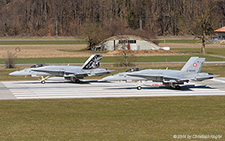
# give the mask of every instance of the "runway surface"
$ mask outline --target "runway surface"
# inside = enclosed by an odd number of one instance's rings
[[[67,98],[109,98],[118,97],[116,98],[123,97],[140,97],[177,96],[217,96],[221,95],[225,96],[225,78],[218,78],[201,82],[193,83],[188,83],[179,90],[171,89],[168,87],[147,87],[143,86],[142,90],[136,90],[136,86],[135,83],[115,82],[111,83],[103,82],[99,82],[92,80],[88,81],[87,79],[80,84],[76,84],[68,82],[59,82],[49,81],[45,84],[42,84],[38,81],[6,81],[0,82],[0,99],[44,99]]]

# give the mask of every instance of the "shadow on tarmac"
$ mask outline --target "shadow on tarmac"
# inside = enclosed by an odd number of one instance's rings
[[[153,87],[147,87],[145,86],[141,88],[147,90],[164,89],[172,90],[183,91],[193,91],[192,88],[197,89],[216,89],[205,85],[201,85],[197,86],[193,85],[184,85],[183,87],[182,85],[180,89],[175,89],[171,88],[168,86]],[[108,90],[114,90],[112,89],[117,90],[132,89],[138,89],[135,87],[124,87],[122,88],[105,88]]]
[[[67,81],[46,81],[45,85],[46,84],[55,84],[59,83],[60,84],[64,83],[69,84],[83,84],[98,83],[110,83],[112,82],[105,81],[91,80],[83,80],[77,83],[73,82],[69,80]],[[21,81],[15,82],[18,84],[41,84],[41,82],[39,81],[23,81],[25,82]]]

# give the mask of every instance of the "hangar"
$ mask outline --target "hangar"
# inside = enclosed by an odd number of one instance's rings
[[[101,42],[98,46],[94,47],[94,50],[103,50],[107,51],[120,50],[126,49],[127,50],[154,50],[163,49],[163,48],[158,46],[147,39],[138,36],[132,35],[121,35],[117,36],[113,36],[109,38],[108,38]]]

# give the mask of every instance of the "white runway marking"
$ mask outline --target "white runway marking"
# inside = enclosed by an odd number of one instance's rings
[[[225,81],[217,79],[212,79],[212,81],[221,82],[221,83],[225,83]]]
[[[144,97],[167,96],[200,96],[221,95],[225,96],[225,91],[203,85],[191,83],[184,85],[181,90],[176,90],[165,87],[159,87],[161,88],[153,87],[145,87],[141,90],[136,90],[135,83],[126,83],[122,82],[108,83],[98,83],[98,82],[78,84],[68,83],[61,83],[49,82],[45,84],[41,84],[37,81],[13,81],[9,82],[2,82],[11,92],[17,99],[43,99],[66,98],[98,98],[121,97]]]

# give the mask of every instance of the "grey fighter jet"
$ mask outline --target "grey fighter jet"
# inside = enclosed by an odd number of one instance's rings
[[[180,89],[180,85],[182,85],[191,81],[202,81],[206,79],[211,79],[215,77],[220,75],[214,75],[210,73],[202,73],[200,72],[203,64],[205,60],[205,58],[193,57],[191,57],[181,70],[172,70],[164,69],[166,70],[160,69],[145,69],[133,68],[125,72],[120,73],[103,78],[104,81],[116,81],[137,82],[137,90],[141,90],[142,81],[143,82],[147,82],[143,85],[152,86],[170,86],[171,88]]]
[[[15,71],[9,74],[9,75],[16,76],[23,76],[40,77],[41,83],[44,84],[49,77],[52,76],[63,77],[67,80],[71,80],[73,82],[80,82],[79,79],[82,79],[87,76],[99,76],[101,75],[110,73],[112,70],[105,69],[101,68],[99,68],[102,57],[101,55],[91,55],[81,68],[81,66],[57,66],[55,65],[45,66],[41,64],[32,66],[33,67],[22,69],[24,70]]]

